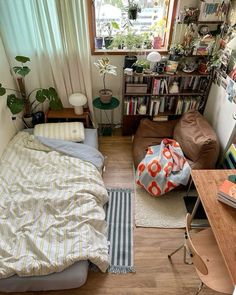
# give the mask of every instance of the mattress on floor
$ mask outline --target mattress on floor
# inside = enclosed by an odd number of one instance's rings
[[[63,271],[58,273],[54,273],[49,275],[44,276],[26,277],[20,277],[16,275],[5,279],[0,279],[0,292],[18,292],[35,291],[58,290],[66,289],[77,288],[81,286],[86,282],[88,270],[88,261],[79,261],[74,264]]]
[[[26,277],[20,277],[16,275],[5,279],[0,279],[0,292],[17,292],[36,291],[57,290],[77,288],[81,286],[85,283],[87,279],[88,269],[88,260],[84,261],[79,261],[74,264],[63,271],[58,273],[54,273],[49,275],[44,276]],[[97,129],[91,129],[85,128],[85,137],[84,144],[86,144],[97,149],[98,149],[98,140]],[[33,134],[33,129],[27,131]]]

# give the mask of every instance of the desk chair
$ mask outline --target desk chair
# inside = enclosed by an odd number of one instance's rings
[[[208,228],[194,234],[192,238],[190,235],[191,223],[191,218],[190,214],[187,214],[186,219],[186,223],[185,242],[184,247],[187,252],[191,258],[193,264],[201,281],[198,289],[195,295],[199,294],[203,286],[205,285],[215,291],[227,294],[233,294],[233,285],[218,247],[211,228]],[[172,255],[177,252],[176,250]],[[171,258],[170,254],[168,257]]]

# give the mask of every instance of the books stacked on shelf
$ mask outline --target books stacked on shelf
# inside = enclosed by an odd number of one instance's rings
[[[203,38],[199,42],[195,47],[193,51],[193,55],[198,55],[205,56],[211,54],[210,50],[211,52],[212,45],[215,41],[215,38],[209,35],[208,35]]]
[[[168,95],[168,90],[167,79],[163,78],[164,79],[159,79],[155,78],[153,81],[153,87],[152,94],[156,95],[161,94],[167,93]]]
[[[178,98],[175,113],[176,115],[180,115],[186,112],[191,109],[199,110],[200,108],[202,98],[200,96],[198,97],[180,97]]]
[[[217,195],[217,199],[222,202],[232,207],[236,208],[236,184],[228,180],[225,180],[219,188],[218,194]]]
[[[191,77],[182,77],[180,83],[180,92],[183,92],[189,90],[195,92],[202,92],[206,91],[207,87],[209,82],[207,77],[203,77],[197,76],[193,77],[193,76]]]
[[[139,97],[132,97],[128,99],[125,99],[124,104],[124,114],[127,115],[137,115],[140,105],[146,105],[148,107],[149,105],[150,97],[146,96],[143,96]]]

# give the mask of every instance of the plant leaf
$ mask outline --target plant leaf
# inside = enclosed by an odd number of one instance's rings
[[[63,107],[61,100],[58,98],[54,98],[50,99],[49,105],[52,110],[61,110]]]
[[[13,94],[7,96],[7,105],[12,113],[13,114],[17,114],[21,112],[24,108],[24,104],[23,99],[18,98]]]
[[[30,71],[30,70],[27,66],[21,67],[16,66],[14,67],[13,68],[14,72],[17,74],[22,75],[20,76],[25,77]]]
[[[120,28],[118,23],[114,21],[111,22],[113,28],[119,30]]]
[[[6,93],[6,89],[3,87],[2,86],[1,82],[0,84],[0,96],[2,96]]]
[[[41,89],[37,91],[36,94],[36,100],[41,103],[42,103],[47,99],[45,98],[49,98],[49,90],[47,89]]]
[[[16,56],[15,58],[18,62],[25,63],[31,60],[30,59],[29,57],[21,56]]]

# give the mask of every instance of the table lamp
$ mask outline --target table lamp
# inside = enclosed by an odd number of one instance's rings
[[[70,104],[74,107],[74,110],[75,114],[80,115],[84,114],[83,113],[83,107],[87,102],[87,98],[84,94],[80,93],[75,93],[70,95],[69,100]]]
[[[161,56],[158,52],[154,51],[152,52],[151,52],[147,55],[147,59],[150,63],[150,70],[154,71],[152,70],[154,70],[155,63],[159,62],[161,60]]]

